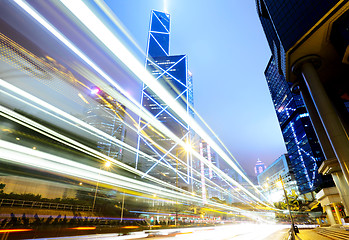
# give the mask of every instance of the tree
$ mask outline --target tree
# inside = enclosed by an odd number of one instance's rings
[[[3,193],[3,189],[5,188],[6,184],[0,183],[0,193]]]
[[[289,202],[290,209],[293,211],[299,211],[300,209],[300,203],[298,199],[299,196],[296,194],[294,190],[292,190],[291,194],[287,194],[287,195]],[[286,199],[285,200],[286,202]]]
[[[291,193],[292,194],[287,194],[288,199],[291,212],[292,211],[299,211],[301,207],[301,205],[299,199],[298,199],[299,197],[293,189]],[[287,209],[287,204],[285,196],[284,195],[283,201],[278,202],[274,203],[274,206],[279,209],[283,209],[281,210]]]
[[[287,209],[287,206],[285,202],[281,201],[277,202],[275,202],[274,205],[275,207],[282,210]]]

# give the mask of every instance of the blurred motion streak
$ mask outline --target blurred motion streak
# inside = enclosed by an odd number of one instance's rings
[[[0,233],[10,233],[35,230],[35,238],[41,238],[40,233],[60,231],[57,237],[78,232],[69,230],[90,230],[86,234],[105,233],[112,231],[124,234],[129,233],[135,238],[155,236],[159,233],[179,238],[204,239],[202,232],[216,232],[217,240],[225,234],[232,236],[227,223],[269,222],[274,209],[270,203],[264,200],[264,196],[248,178],[234,157],[194,109],[191,103],[187,103],[185,110],[181,104],[189,99],[189,87],[176,78],[175,72],[181,60],[187,77],[192,74],[187,69],[186,55],[178,55],[178,60],[170,58],[162,63],[153,59],[148,62],[161,77],[171,76],[173,81],[163,86],[132,53],[130,48],[117,35],[121,31],[134,46],[145,56],[126,29],[103,0],[81,0],[39,1],[14,0],[0,3],[0,65]],[[150,90],[145,96],[156,110],[152,112],[137,100],[142,91],[142,85]],[[178,120],[178,129],[169,127],[159,118],[160,114]],[[137,144],[139,138],[146,141],[152,151],[139,150]],[[100,238],[128,239],[128,236],[106,235],[100,234]],[[251,230],[242,225],[233,228],[236,233]],[[194,120],[189,109],[202,121]],[[112,22],[118,29],[108,29]],[[103,163],[109,163],[108,169],[101,167]],[[218,139],[218,144],[206,132],[206,128],[212,137]],[[224,167],[220,168],[216,161],[220,160]],[[174,230],[160,229],[174,226]],[[195,227],[210,226],[210,228],[191,228]],[[205,130],[200,126],[201,122],[206,126]],[[199,149],[205,141],[205,149]],[[154,97],[162,101],[155,103]],[[224,227],[211,227],[218,224]]]
[[[33,231],[33,229],[0,229],[0,233],[9,233],[22,232]]]
[[[95,227],[73,227],[75,228],[70,228],[68,229],[77,230],[94,230],[97,228]]]
[[[177,102],[173,98],[153,77],[150,73],[146,71],[142,65],[122,44],[110,31],[93,13],[83,2],[79,1],[70,2],[72,1],[61,0],[62,3],[86,26],[126,65],[134,74],[148,86],[169,106],[184,120],[202,137],[216,150],[218,154],[244,178],[260,196],[264,196],[254,185],[245,174],[241,172],[241,171],[229,157],[204,131],[195,121],[192,117],[186,114],[186,112],[181,105]],[[262,204],[265,204],[244,188],[235,181],[231,181],[219,168],[214,169],[223,176],[225,176],[228,181],[241,188],[247,194]],[[209,162],[205,161],[205,164],[211,167]],[[180,142],[183,147],[185,143],[178,141],[175,142]]]
[[[182,107],[176,103],[172,97],[164,90],[162,86],[158,85],[154,79],[111,32],[96,18],[88,7],[81,2],[75,1],[73,2],[61,1],[66,6],[92,31],[99,37],[103,36],[100,40],[115,54],[120,58],[123,63],[127,65],[129,69],[153,90],[182,118],[200,135],[208,142],[227,163],[247,181],[259,196],[264,197],[263,195],[236,165],[230,159],[224,152],[203,130],[191,117],[184,114]],[[123,104],[133,112],[138,113],[140,109],[143,113],[138,115],[150,122],[160,130],[176,142],[185,148],[185,143],[165,127],[146,111],[123,89],[76,47],[43,18],[39,14],[23,1],[17,0],[15,2],[32,16],[81,58],[105,79],[125,96],[129,98],[120,100]],[[213,170],[226,181],[236,186],[253,199],[263,205],[268,206],[248,190],[225,174],[225,173],[194,151],[193,155]],[[169,166],[174,172],[178,173],[174,168]],[[124,145],[120,141],[119,145]],[[188,171],[191,166],[187,166]],[[121,101],[124,100],[125,104]]]

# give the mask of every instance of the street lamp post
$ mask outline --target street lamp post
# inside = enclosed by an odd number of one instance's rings
[[[286,201],[287,207],[288,209],[291,222],[291,229],[292,239],[295,239],[295,228],[294,221],[291,211],[289,203],[289,201],[284,185],[281,175],[280,174],[279,180],[282,186],[284,194]]]
[[[175,159],[176,163],[176,187],[178,187],[178,177],[179,161],[178,162],[179,155],[179,151],[180,150],[176,149]],[[186,154],[190,154],[192,151],[193,150],[191,144],[187,142],[183,149]],[[178,218],[178,203],[176,199],[176,203],[175,220],[175,226],[177,226]]]
[[[125,192],[123,192],[122,205],[121,216],[120,223],[122,223],[123,219],[124,208],[124,204]]]
[[[95,191],[93,203],[92,207],[92,211],[94,211],[94,207],[95,207],[96,200],[98,189],[100,178],[101,169],[102,167],[109,168],[111,166],[111,162],[110,161],[106,161],[99,169],[98,179],[97,180]]]
[[[179,153],[177,148],[176,151],[176,157],[175,155],[176,159],[175,157],[176,163],[176,187],[178,187],[178,163],[179,165],[178,161]],[[177,201],[176,199],[175,212],[175,226],[177,226],[178,210],[178,206]]]

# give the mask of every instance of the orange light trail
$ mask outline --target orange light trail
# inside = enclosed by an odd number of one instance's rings
[[[0,233],[5,233],[18,232],[33,231],[33,229],[2,229],[1,228]]]
[[[121,228],[128,229],[135,229],[140,227],[137,226],[125,226]]]
[[[95,227],[76,227],[74,228],[70,228],[68,229],[77,230],[94,230],[97,228]]]

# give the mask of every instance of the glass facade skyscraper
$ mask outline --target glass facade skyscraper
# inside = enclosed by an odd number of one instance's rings
[[[324,15],[326,13],[337,4],[346,1],[334,0],[300,1],[271,0],[256,0],[258,14],[268,41],[269,46],[273,53],[274,59],[279,72],[286,76],[286,54],[294,44],[316,24]]]
[[[166,13],[152,10],[151,15],[146,64],[147,69],[162,85],[183,108],[186,109],[188,114],[191,114],[189,104],[193,105],[192,77],[188,70],[186,55],[170,55],[169,50],[170,24],[170,15]],[[175,142],[152,127],[151,124],[140,118],[140,128],[138,140],[138,149],[158,160],[156,161],[141,159],[138,155],[136,159],[136,167],[140,169],[148,174],[184,188],[190,181],[190,174],[189,167],[191,163],[189,154]],[[189,126],[156,95],[148,86],[144,85],[142,92],[142,106],[161,122],[178,137],[185,142],[190,142],[190,131]]]
[[[296,57],[292,58],[291,55],[295,55],[297,48],[301,47],[307,41],[309,41],[307,51],[302,50],[303,53],[310,51],[306,54],[314,54],[330,53],[335,49],[340,61],[336,62],[332,58],[330,61],[338,66],[344,63],[343,67],[337,67],[334,72],[323,80],[329,94],[334,99],[333,103],[347,123],[349,120],[349,88],[347,82],[342,78],[346,78],[349,52],[347,48],[349,41],[349,37],[347,33],[348,19],[349,13],[339,9],[344,8],[348,1],[338,0],[295,1],[277,0],[256,0],[257,11],[278,71],[280,74],[289,78],[287,81],[295,81],[293,75],[289,74],[292,69],[292,64],[301,56],[298,52]],[[322,37],[317,36],[312,40],[308,40],[318,31],[326,35],[325,39],[329,42],[321,42]],[[321,46],[330,46],[333,49],[321,50]],[[343,12],[342,16],[338,18],[338,12]],[[326,31],[318,30],[325,27]],[[329,26],[325,26],[327,22],[329,22]]]
[[[318,140],[303,101],[300,95],[291,92],[290,85],[283,76],[278,73],[276,64],[274,59],[272,57],[265,72],[265,75],[280,126],[294,174],[300,193],[304,194],[312,191],[323,184],[327,184],[331,180],[326,177],[322,176],[318,173],[318,169],[324,159]]]
[[[296,179],[301,192],[313,189],[317,185],[322,186],[317,196],[318,200],[326,210],[328,216],[333,217],[331,206],[338,205],[332,196],[328,198],[327,188],[332,186],[326,177],[332,178],[337,188],[341,201],[345,207],[347,215],[349,210],[348,194],[349,170],[348,172],[349,146],[348,134],[349,130],[349,114],[348,110],[349,92],[349,87],[347,79],[349,74],[349,37],[348,33],[349,15],[349,2],[345,0],[314,0],[300,1],[278,0],[256,0],[258,14],[273,56],[267,68],[266,75],[279,120]],[[322,148],[315,147],[318,140]],[[316,129],[312,134],[310,128]],[[303,175],[301,183],[298,178]],[[318,172],[325,177],[317,176]],[[299,159],[295,158],[298,151]],[[333,218],[330,224],[335,224]],[[301,154],[306,152],[310,155]],[[323,184],[319,183],[322,178]],[[318,152],[323,153],[323,157]]]
[[[97,88],[92,91],[91,95],[95,101],[90,103],[86,114],[85,121],[92,126],[106,133],[115,138],[124,142],[126,137],[126,129],[124,121],[125,118],[126,108],[110,96]],[[97,149],[106,155],[114,159],[123,160],[123,151],[122,146],[113,143],[109,141],[104,141],[100,139],[97,143]]]

